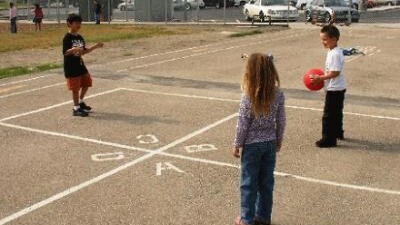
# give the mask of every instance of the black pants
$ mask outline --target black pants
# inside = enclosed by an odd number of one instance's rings
[[[16,22],[17,18],[15,17],[13,18],[11,18],[10,23],[10,29],[11,33],[17,33],[17,26]]]
[[[327,91],[326,94],[324,111],[322,121],[322,135],[324,140],[331,142],[336,142],[336,138],[343,134],[344,130],[343,129],[343,111],[345,95],[346,90],[341,91]]]

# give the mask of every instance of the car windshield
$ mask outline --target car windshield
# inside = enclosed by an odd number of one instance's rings
[[[347,6],[349,5],[346,1],[342,0],[325,0],[325,6],[331,7],[332,6]]]
[[[261,5],[265,6],[276,5],[288,5],[288,0],[262,0],[261,3]]]

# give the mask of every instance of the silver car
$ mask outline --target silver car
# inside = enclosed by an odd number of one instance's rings
[[[336,21],[347,21],[349,17],[349,12],[351,15],[351,22],[359,22],[360,16],[359,11],[349,6],[349,2],[345,0],[313,0],[310,4],[306,10],[305,15],[307,21],[312,21],[314,17],[318,22],[323,22],[327,23],[331,21],[334,12],[336,17]]]
[[[182,9],[184,8],[186,10],[197,9],[197,7],[202,8],[206,7],[205,6],[205,4],[203,0],[173,0],[173,3],[174,9]]]

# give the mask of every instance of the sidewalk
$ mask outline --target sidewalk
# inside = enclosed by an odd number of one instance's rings
[[[400,9],[400,5],[398,6],[381,6],[368,9],[366,10],[370,12],[379,11],[384,11],[396,9]]]
[[[138,22],[131,20],[127,21],[123,20],[114,20],[109,23],[110,22],[102,22],[102,24],[121,25],[178,25],[176,26],[182,25],[186,26],[187,25],[194,25],[192,26],[199,25],[217,25],[240,26],[247,26],[262,27],[266,27],[270,26],[268,23],[256,23],[252,24],[251,22],[243,22],[235,21],[237,22],[228,21],[230,22],[216,21],[218,20],[212,21],[202,21],[196,22],[198,21],[186,22],[173,21],[163,22]],[[58,24],[58,21],[54,20],[45,20],[44,19],[43,24]],[[23,24],[32,24],[32,20],[18,20],[18,23]],[[287,23],[283,22],[279,23],[273,23],[271,26],[287,26]],[[83,24],[95,24],[94,20],[91,22],[83,22]],[[9,21],[7,20],[0,20],[0,23],[9,23]],[[65,20],[61,20],[59,24],[65,24],[66,22]]]

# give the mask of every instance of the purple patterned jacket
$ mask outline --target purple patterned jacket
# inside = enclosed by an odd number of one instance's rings
[[[236,130],[236,137],[233,145],[237,148],[242,148],[243,146],[248,144],[264,142],[276,140],[278,144],[281,143],[283,139],[283,136],[286,124],[286,117],[284,105],[286,100],[282,91],[278,90],[269,115],[256,118],[251,111],[251,105],[250,98],[245,95],[242,96],[240,104],[238,120]]]

